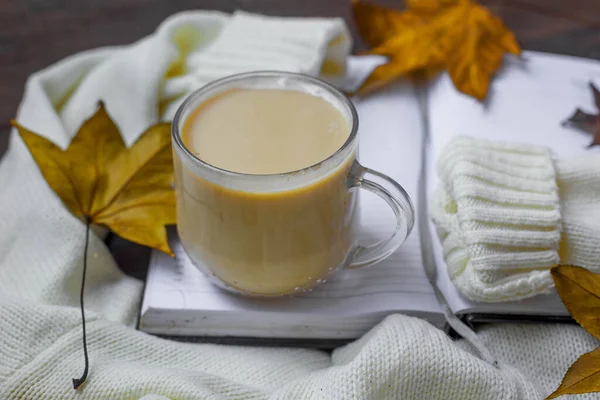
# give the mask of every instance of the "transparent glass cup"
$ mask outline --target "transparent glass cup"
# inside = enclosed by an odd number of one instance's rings
[[[214,82],[192,93],[179,108],[173,120],[172,129],[177,205],[177,229],[184,249],[193,263],[220,287],[245,295],[276,296],[296,293],[322,282],[339,269],[364,267],[377,263],[390,255],[405,241],[414,224],[414,210],[409,196],[399,184],[384,174],[364,167],[356,160],[358,121],[357,112],[349,99],[334,87],[314,77],[293,73],[262,71],[235,75]],[[184,145],[182,132],[186,119],[201,104],[219,93],[242,88],[281,89],[302,91],[325,99],[344,116],[350,129],[350,134],[343,146],[325,160],[301,170],[288,173],[261,175],[232,172],[211,165],[198,158]],[[383,198],[394,211],[396,226],[389,238],[370,246],[363,246],[357,242],[357,207],[358,189],[365,189]]]

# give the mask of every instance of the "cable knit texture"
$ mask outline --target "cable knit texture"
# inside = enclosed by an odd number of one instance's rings
[[[403,399],[538,399],[554,390],[566,368],[582,353],[591,350],[598,343],[578,327],[519,325],[488,327],[481,335],[505,362],[497,369],[475,357],[465,343],[456,344],[423,320],[393,315],[357,341],[330,354],[316,350],[184,344],[158,339],[133,329],[143,284],[121,273],[98,235],[91,235],[86,292],[90,373],[87,383],[78,392],[72,389],[71,379],[80,376],[83,366],[78,298],[85,231],[83,224],[68,212],[54,193],[50,190],[20,138],[13,132],[9,151],[0,163],[0,378],[0,399],[145,399]],[[129,46],[88,51],[66,59],[30,77],[17,118],[20,123],[43,134],[64,148],[81,123],[93,113],[99,99],[103,99],[129,145],[149,125],[170,117],[185,94],[208,81],[230,73],[260,68],[293,70],[313,74],[336,75],[334,65],[343,65],[351,44],[345,25],[338,19],[285,19],[237,13],[188,12],[171,17],[153,34]],[[573,240],[571,247],[583,246]]]
[[[600,156],[596,154],[569,160],[554,161],[550,150],[540,146],[493,142],[460,137],[453,140],[442,153],[438,162],[439,185],[431,202],[431,214],[443,243],[444,255],[451,279],[464,295],[475,301],[497,302],[526,298],[553,290],[553,282],[548,270],[555,264],[560,263],[580,265],[596,272],[600,271],[598,242],[600,242]]]

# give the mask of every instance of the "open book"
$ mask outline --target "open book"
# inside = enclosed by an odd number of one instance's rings
[[[359,159],[363,165],[387,174],[401,184],[413,199],[418,218],[411,235],[399,250],[377,265],[363,269],[340,271],[325,283],[308,292],[290,297],[271,299],[244,298],[221,290],[214,286],[192,265],[182,249],[173,230],[170,237],[175,259],[157,251],[153,252],[149,268],[138,329],[159,335],[187,337],[224,342],[331,346],[359,337],[389,314],[401,313],[425,319],[442,328],[445,319],[433,288],[434,283],[444,296],[452,312],[458,315],[509,319],[519,316],[536,318],[569,316],[558,296],[550,294],[512,303],[473,303],[461,296],[448,277],[440,243],[427,216],[427,201],[436,185],[435,162],[443,148],[453,136],[461,134],[475,137],[548,145],[560,157],[575,155],[584,151],[590,140],[589,135],[561,126],[561,121],[568,117],[576,107],[594,109],[587,82],[595,81],[600,85],[600,63],[589,60],[526,51],[522,60],[508,59],[494,81],[487,102],[482,104],[456,91],[446,74],[422,89],[405,82],[355,102],[360,118],[359,136],[360,140]],[[373,242],[387,237],[394,226],[390,208],[375,195],[361,191],[360,212],[362,241]],[[349,59],[348,85],[352,86],[363,79],[381,60],[375,56]]]

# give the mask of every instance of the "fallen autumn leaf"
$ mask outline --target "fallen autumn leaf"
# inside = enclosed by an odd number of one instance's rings
[[[551,268],[551,274],[561,299],[571,315],[586,331],[597,338],[600,338],[600,276],[578,266],[562,265]],[[600,347],[581,356],[567,371],[559,387],[547,399],[552,399],[567,394],[578,394],[594,392],[600,392]]]
[[[175,224],[175,198],[173,186],[173,169],[169,123],[161,123],[148,128],[129,149],[125,145],[118,129],[106,111],[101,102],[99,108],[91,118],[84,122],[66,150],[60,148],[45,138],[12,121],[36,162],[48,184],[61,199],[70,212],[84,221],[86,226],[85,244],[83,251],[83,267],[79,301],[82,321],[82,333],[85,364],[82,376],[73,380],[73,388],[77,389],[86,383],[89,368],[86,335],[84,296],[90,225],[95,224],[105,226],[121,237],[143,245],[155,248],[172,255],[168,244],[165,226]]]
[[[104,226],[125,239],[172,254],[168,245],[165,225],[175,224],[175,197],[173,187],[173,171],[170,132],[170,124],[164,123],[152,126],[128,149],[123,142],[118,129],[101,104],[95,115],[84,123],[65,152],[45,138],[12,121],[34,158],[47,182],[73,214],[84,219],[89,219],[90,223]]]
[[[420,72],[426,76],[431,76],[441,70],[446,69],[458,90],[479,100],[485,99],[492,77],[500,67],[505,53],[519,55],[521,51],[514,35],[497,16],[493,15],[489,9],[470,0],[431,0],[421,1],[411,0],[406,2],[407,9],[401,12],[360,1],[353,1],[353,13],[360,34],[371,47],[367,54],[376,54],[388,57],[388,62],[376,68],[359,89],[357,94],[365,94],[383,87],[400,78]]]

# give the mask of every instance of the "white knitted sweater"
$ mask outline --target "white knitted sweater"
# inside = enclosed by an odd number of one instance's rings
[[[485,327],[478,335],[502,363],[498,369],[475,357],[465,343],[454,343],[443,333],[422,320],[393,315],[356,342],[329,354],[316,350],[256,348],[175,343],[150,336],[133,329],[143,284],[121,273],[100,238],[92,237],[87,284],[88,330],[91,369],[87,383],[79,391],[72,390],[71,379],[80,375],[83,365],[80,316],[77,308],[85,227],[67,211],[55,194],[50,190],[21,140],[13,132],[10,149],[0,164],[0,382],[0,399],[324,399],[537,399],[553,390],[570,363],[599,343],[577,327],[546,325],[501,325]],[[163,117],[168,119],[185,93],[207,81],[232,72],[259,68],[284,69],[315,74],[337,70],[330,66],[342,64],[351,44],[345,27],[340,20],[266,18],[254,15],[189,12],[169,18],[154,34],[130,46],[95,50],[78,54],[30,77],[17,118],[26,127],[42,133],[61,146],[66,146],[80,123],[92,113],[99,98],[103,98],[129,144],[148,125]]]
[[[491,142],[462,137],[453,140],[444,150],[438,162],[439,185],[431,200],[431,214],[443,242],[444,256],[452,282],[471,300],[492,302],[521,299],[548,292],[554,287],[549,270],[556,263],[577,265],[600,273],[600,154],[593,153],[575,158],[554,160],[550,151],[545,147],[514,143]]]

